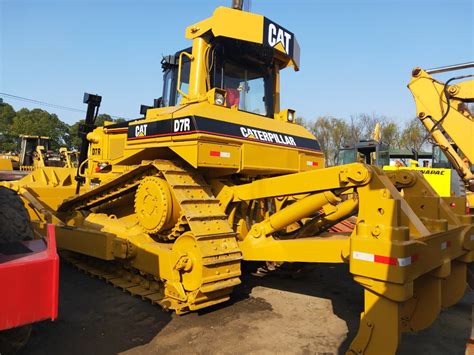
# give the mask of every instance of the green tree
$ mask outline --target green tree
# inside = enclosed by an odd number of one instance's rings
[[[16,113],[12,106],[6,103],[0,102],[0,151],[10,151],[15,150],[17,145],[16,138],[12,135],[11,130],[11,126]]]
[[[308,126],[308,129],[314,134],[318,141],[321,149],[324,154],[326,158],[326,165],[328,165],[327,157],[331,142],[331,126],[329,117],[317,117],[313,124]]]
[[[82,119],[69,127],[69,142],[68,146],[71,148],[80,149],[82,143],[81,139],[78,134],[79,134],[79,130],[80,126],[84,124],[84,120]],[[97,126],[103,126],[105,121],[117,123],[125,122],[125,120],[121,118],[113,119],[110,115],[106,114],[101,114],[97,116],[95,124]]]
[[[350,143],[352,138],[350,128],[346,121],[342,119],[324,116],[323,117],[319,117],[308,127],[318,140],[321,148],[326,158],[326,166],[339,165],[339,151],[341,147]]]
[[[52,149],[57,150],[58,148],[67,144],[69,140],[69,129],[68,125],[61,121],[56,114],[51,114],[46,111],[39,109],[30,110],[23,108],[17,112],[10,127],[11,135],[17,137],[21,135],[36,135],[47,136],[51,138],[51,143]]]
[[[307,123],[303,116],[297,116],[295,122],[295,123],[303,126],[306,127]]]
[[[69,147],[73,149],[80,149],[81,145],[81,140],[79,136],[78,135],[80,125],[84,124],[84,120],[81,120],[69,126]]]
[[[400,147],[407,149],[414,149],[420,152],[424,144],[428,142],[429,134],[423,125],[418,118],[415,117],[407,123],[401,134],[400,139]]]
[[[326,162],[328,166],[341,164],[339,154],[339,150],[345,146],[353,146],[362,139],[371,139],[377,122],[381,123],[381,138],[382,142],[394,148],[400,148],[401,128],[394,122],[382,115],[368,114],[364,113],[350,116],[349,120],[335,118],[327,116],[323,117],[318,117],[312,124],[306,124],[306,126],[316,137],[326,158]]]
[[[350,116],[350,144],[356,144],[359,140],[364,139],[371,139],[376,123],[384,119],[384,118],[377,116],[374,114],[361,113],[359,114]]]
[[[399,148],[400,146],[400,140],[401,130],[397,123],[392,122],[388,122],[386,123],[382,123],[381,128],[381,138],[382,142],[386,144],[391,148]]]

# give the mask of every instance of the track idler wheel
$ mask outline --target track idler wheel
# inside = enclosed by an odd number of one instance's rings
[[[149,234],[154,235],[164,230],[172,228],[178,220],[179,214],[179,205],[175,202],[168,184],[165,179],[155,176],[144,177],[138,188],[135,195],[135,210],[140,226]]]
[[[208,235],[199,237],[191,232],[185,232],[173,243],[173,251],[175,255],[173,263],[174,277],[166,281],[165,295],[179,302],[171,307],[180,313],[199,309],[228,300],[234,286],[240,283],[240,264],[241,254],[234,236]]]
[[[185,233],[179,237],[173,245],[173,251],[176,251],[180,255],[175,265],[175,269],[179,271],[181,276],[181,283],[186,291],[196,291],[203,285],[203,257],[197,240],[192,233]]]

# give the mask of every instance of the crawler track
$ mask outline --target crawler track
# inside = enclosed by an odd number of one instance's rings
[[[168,275],[151,275],[129,267],[126,262],[109,262],[65,252],[63,257],[78,268],[92,275],[105,280],[113,285],[164,307],[174,309],[179,313],[183,313],[226,301],[234,286],[240,283],[240,261],[242,257],[236,241],[235,235],[219,205],[219,201],[214,197],[209,187],[202,177],[192,170],[170,161],[153,161],[141,165],[125,173],[119,177],[87,193],[66,201],[59,207],[59,212],[73,209],[86,211],[107,204],[135,190],[144,178],[151,176],[159,176],[167,181],[181,209],[181,216],[177,224],[165,239],[175,243],[170,247],[186,253],[192,253],[192,257],[200,260],[194,262],[195,268],[181,278],[181,284],[176,285],[176,280],[167,279]],[[198,287],[190,286],[197,283]],[[188,250],[192,244],[192,250]],[[183,242],[184,237],[187,241]]]

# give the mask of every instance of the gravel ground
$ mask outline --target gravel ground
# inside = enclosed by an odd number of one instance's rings
[[[361,288],[352,280],[345,265],[318,265],[299,279],[268,276],[261,278],[245,273],[242,286],[237,287],[230,302],[200,312],[179,316],[165,311],[78,271],[62,263],[59,318],[56,322],[42,322],[34,326],[31,339],[22,354],[110,354],[125,353],[131,355],[156,353],[165,354],[276,354],[343,354],[357,330],[359,315],[363,305]],[[471,308],[474,301],[474,291],[468,291],[460,303],[443,312],[431,327],[416,334],[404,334],[398,354],[463,354],[471,326]]]

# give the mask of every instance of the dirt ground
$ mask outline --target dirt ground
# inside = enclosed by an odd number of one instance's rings
[[[123,353],[131,355],[158,353],[163,354],[331,354],[344,353],[357,330],[359,314],[362,308],[362,293],[360,287],[352,281],[345,265],[327,265],[317,266],[303,277],[298,279],[275,277],[255,277],[246,272],[243,278],[243,284],[236,289],[230,302],[201,312],[180,316],[163,311],[159,308],[78,271],[65,264],[61,264],[61,278],[59,319],[55,322],[43,322],[35,325],[29,343],[22,354],[112,354]],[[404,335],[398,354],[463,354],[471,326],[471,308],[474,301],[474,291],[468,291],[462,301],[455,306],[442,312],[437,321],[428,329],[417,334]]]

